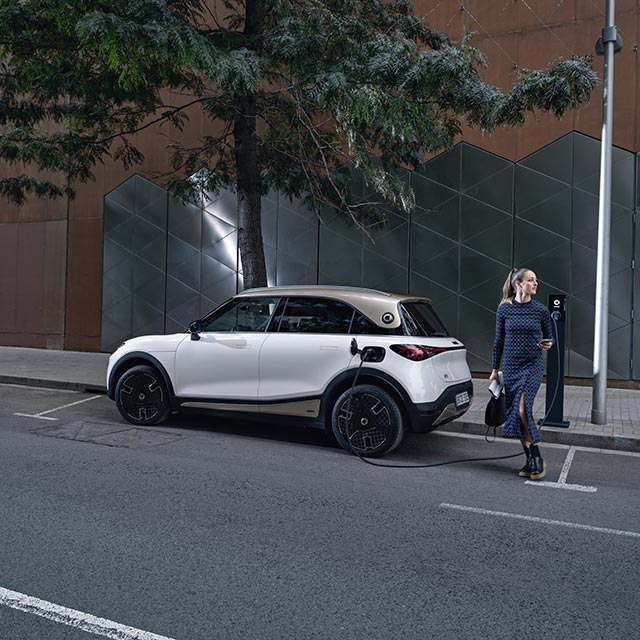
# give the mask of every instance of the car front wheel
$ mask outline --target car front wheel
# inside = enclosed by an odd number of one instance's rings
[[[117,383],[115,391],[115,401],[120,414],[129,422],[136,425],[148,426],[158,424],[167,418],[170,412],[170,401],[168,392],[161,374],[153,367],[146,365],[139,365],[133,367],[122,374]]]
[[[334,406],[332,413],[332,430],[340,445],[348,451],[367,457],[379,457],[391,451],[401,442],[404,432],[402,413],[395,399],[386,391],[376,386],[363,384],[348,389],[340,395]]]

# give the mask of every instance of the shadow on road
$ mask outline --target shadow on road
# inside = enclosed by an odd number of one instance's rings
[[[168,427],[182,430],[187,429],[195,431],[224,433],[278,441],[283,441],[314,446],[340,448],[333,437],[322,429],[303,426],[299,424],[284,424],[272,421],[263,421],[257,418],[253,420],[228,416],[214,416],[202,412],[182,410],[179,414],[174,414],[157,428]]]
[[[191,411],[173,415],[161,426],[175,429],[226,434],[340,450],[339,446],[333,437],[321,429],[277,422],[227,417],[216,417],[196,411]],[[372,461],[384,464],[396,464],[401,465],[438,463],[461,459],[498,457],[521,453],[521,448],[499,440],[492,444],[483,440],[451,437],[436,431],[426,434],[407,433],[398,447],[392,453]],[[513,474],[512,465],[522,466],[518,457],[506,460],[491,460],[462,462],[459,466],[471,466],[488,471]]]

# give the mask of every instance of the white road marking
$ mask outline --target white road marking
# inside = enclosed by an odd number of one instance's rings
[[[45,411],[34,414],[14,413],[14,415],[25,417],[30,417],[39,419],[50,420],[58,420],[58,418],[45,417],[47,414],[58,411],[62,409],[66,408],[96,399],[102,397],[99,395],[94,395],[94,396],[70,403]]]
[[[542,481],[536,481],[526,480],[525,484],[544,487],[592,493],[597,492],[597,488],[592,486],[579,485],[575,484],[567,484],[566,481],[576,450],[572,445],[569,449],[559,477],[558,482]]]
[[[479,508],[447,503],[441,503],[439,506],[443,508],[469,512],[484,515],[488,515],[507,518],[523,520],[538,523],[590,531],[635,538],[640,538],[640,532],[628,531],[609,528],[599,527],[577,523],[562,521],[506,512],[496,511]]]
[[[578,491],[582,492],[593,493],[597,492],[597,487],[592,486],[552,482],[548,481],[536,481],[526,480],[525,484],[538,486],[559,489]]]
[[[568,476],[569,470],[573,461],[575,454],[575,448],[571,447],[568,452],[559,477],[558,482],[560,484],[565,484]]]
[[[0,587],[0,604],[21,611],[37,615],[61,624],[76,628],[91,634],[103,636],[115,640],[173,640],[173,639],[153,633],[117,623],[107,619],[98,617],[17,592]]]

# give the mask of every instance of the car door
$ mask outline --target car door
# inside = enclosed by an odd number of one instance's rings
[[[354,310],[348,305],[339,301],[317,297],[289,297],[285,302],[279,317],[274,323],[274,330],[268,336],[262,348],[260,359],[260,381],[258,393],[261,413],[296,413],[295,408],[288,412],[285,405],[301,399],[319,398],[330,380],[339,372],[347,368],[351,360],[349,329]],[[316,411],[300,403],[298,413],[306,415]]]
[[[203,326],[196,339],[184,340],[177,349],[175,362],[176,394],[181,397],[240,402],[245,401],[249,404],[256,404],[258,391],[258,365],[261,348],[267,336],[266,330],[279,298],[271,297],[238,297],[203,320]]]

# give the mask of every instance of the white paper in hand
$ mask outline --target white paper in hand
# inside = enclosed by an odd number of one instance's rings
[[[504,385],[503,376],[502,372],[499,372],[499,380],[495,380],[491,381],[489,388],[490,393],[497,399],[504,390]]]

